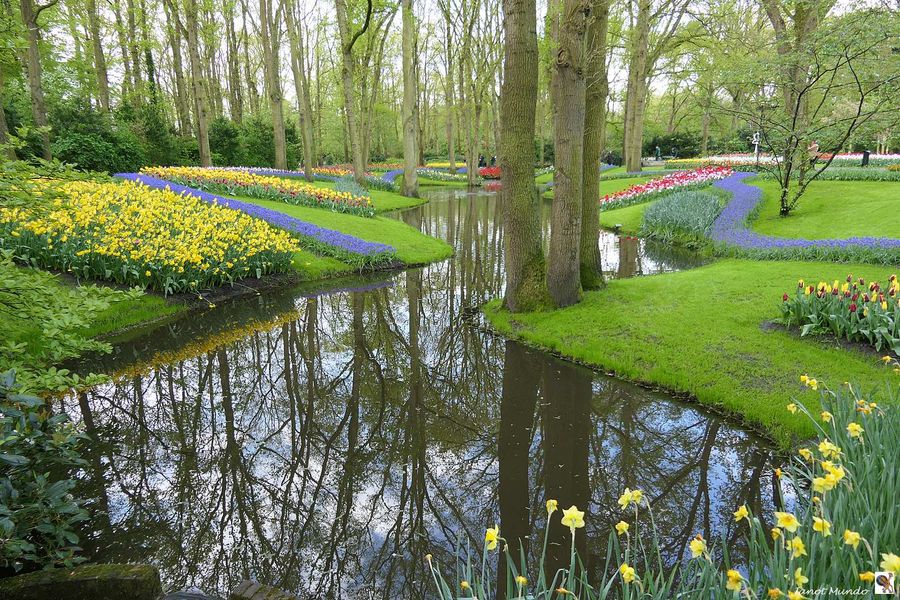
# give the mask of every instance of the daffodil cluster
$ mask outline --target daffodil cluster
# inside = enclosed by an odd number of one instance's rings
[[[874,281],[867,284],[862,278],[855,280],[851,274],[842,282],[836,280],[832,282],[820,281],[816,286],[799,279],[793,297],[786,292],[782,297],[780,322],[785,326],[799,328],[801,335],[816,334],[832,334],[852,342],[862,342],[873,346],[878,350],[886,349],[900,355],[900,284],[896,275],[891,274],[886,286]]]
[[[40,267],[68,272],[79,278],[102,280],[160,290],[167,294],[203,289],[230,283],[237,279],[289,270],[297,244],[290,235],[248,215],[165,190],[155,190],[136,183],[58,182],[47,181],[59,194],[53,201],[24,208],[0,208],[0,244],[13,250],[19,260]]]
[[[324,208],[335,211],[369,217],[374,216],[376,212],[370,197],[311,184],[295,178],[263,175],[248,171],[225,169],[194,167],[145,167],[140,172],[151,176],[214,193],[243,196],[287,202],[291,204]]]

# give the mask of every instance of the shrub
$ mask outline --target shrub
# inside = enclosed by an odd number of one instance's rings
[[[84,559],[77,556],[79,538],[74,531],[76,523],[86,520],[87,513],[71,493],[75,485],[73,480],[65,477],[68,472],[85,464],[78,451],[78,445],[83,438],[73,427],[66,414],[52,412],[39,397],[18,393],[13,370],[0,374],[0,462],[3,466],[0,476],[0,567],[14,572],[54,566],[70,567]]]
[[[705,245],[708,240],[708,234],[722,207],[718,195],[709,192],[695,191],[681,191],[665,196],[648,207],[643,215],[642,234],[669,243],[678,243],[694,247]]]
[[[12,250],[18,260],[33,266],[62,270],[81,277],[157,289],[167,294],[198,290],[233,282],[238,279],[289,270],[296,245],[291,236],[240,212],[207,204],[196,198],[133,183],[45,182],[47,188],[57,187],[63,196],[42,207],[0,208],[0,244]]]
[[[871,588],[876,569],[900,574],[900,530],[895,525],[896,498],[900,495],[900,479],[895,475],[900,449],[895,441],[900,433],[900,415],[894,407],[883,409],[879,405],[897,402],[897,392],[889,385],[883,399],[863,394],[855,384],[833,391],[803,375],[800,382],[820,391],[821,414],[815,417],[799,402],[787,405],[789,411],[806,415],[813,422],[819,438],[775,472],[780,497],[793,497],[794,506],[771,515],[756,515],[746,505],[735,507],[734,522],[744,541],[728,540],[726,531],[718,544],[698,533],[689,544],[690,560],[665,567],[652,511],[659,506],[638,490],[625,489],[619,500],[622,519],[609,534],[605,561],[588,571],[576,550],[576,532],[585,526],[585,514],[573,506],[559,514],[555,499],[548,499],[543,551],[531,566],[524,555],[512,556],[498,527],[487,529],[481,554],[473,557],[466,547],[457,550],[455,576],[448,583],[437,560],[430,554],[425,557],[441,600],[495,597],[492,551],[499,548],[507,568],[506,598],[578,598],[582,600],[625,598],[708,600],[712,598],[785,598],[792,600],[823,595],[815,590]],[[569,563],[556,571],[545,571],[549,523],[556,518],[571,535]],[[728,551],[742,543],[748,550],[744,559]]]
[[[112,173],[139,169],[146,161],[144,151],[136,137],[128,132],[120,132],[106,136],[96,133],[83,133],[77,132],[61,132],[52,143],[53,153],[59,159],[65,162],[72,163],[85,170],[103,171]]]
[[[243,164],[243,149],[241,145],[240,128],[230,120],[224,117],[217,117],[209,124],[209,143],[211,152],[216,155],[216,164],[231,166],[237,166]],[[159,162],[155,164],[165,164]]]
[[[842,285],[836,280],[832,283],[821,282],[815,287],[800,281],[792,298],[786,292],[782,298],[780,322],[785,326],[799,328],[802,336],[813,334],[831,334],[852,342],[860,342],[874,346],[877,350],[888,349],[900,355],[900,286],[896,275],[891,275],[886,290],[877,282],[872,282],[867,286],[862,279],[854,281],[850,275]]]
[[[355,197],[369,197],[368,191],[355,181],[353,175],[345,175],[335,180],[334,191],[341,193],[348,194]]]

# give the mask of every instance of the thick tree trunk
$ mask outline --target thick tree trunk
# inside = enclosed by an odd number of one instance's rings
[[[626,172],[636,172],[641,170],[642,139],[643,133],[643,116],[646,93],[646,83],[649,54],[649,42],[651,11],[651,0],[639,0],[637,19],[631,36],[628,78],[626,93],[623,156]]]
[[[551,87],[553,114],[555,154],[554,187],[550,247],[547,274],[548,291],[556,307],[562,307],[577,303],[581,297],[580,258],[582,211],[586,83],[584,77],[583,50],[585,30],[585,11],[581,0],[563,0],[560,21],[555,25],[556,37],[556,53],[553,64]]]
[[[198,16],[196,0],[186,0],[186,6],[187,38],[194,94],[194,100],[197,128],[197,135],[199,146],[199,159],[201,166],[211,166],[211,157],[208,133],[208,110],[206,88],[199,49]]]
[[[348,18],[345,0],[335,0],[336,16],[340,34],[341,56],[341,79],[345,113],[354,176],[358,182],[362,182],[366,167],[358,119],[355,83],[355,67],[352,44],[355,40],[351,39],[350,24]]]
[[[544,283],[545,263],[541,244],[540,203],[534,183],[533,158],[533,146],[538,78],[537,14],[535,0],[503,0],[503,26],[505,38],[504,57],[504,79],[501,90],[500,120],[501,124],[501,140],[500,161],[501,167],[505,262],[507,278],[505,300],[506,307],[513,312],[534,310],[544,305],[546,297]]]
[[[291,59],[291,65],[294,78],[295,90],[298,102],[298,118],[303,148],[302,162],[304,175],[307,181],[313,181],[314,152],[313,127],[308,83],[304,68],[303,32],[297,27],[293,14],[293,7],[288,5],[285,9],[286,23],[289,36]]]
[[[277,34],[275,30],[272,12],[269,0],[260,0],[261,41],[263,46],[264,68],[272,118],[275,152],[275,169],[287,169],[286,152],[286,138],[283,111],[282,93],[277,44],[276,40]]]
[[[405,196],[418,197],[417,167],[418,160],[417,145],[418,131],[417,80],[415,58],[416,51],[415,34],[416,26],[411,0],[402,0],[402,49],[403,95],[402,110],[403,136],[404,174],[401,194]]]
[[[101,34],[100,21],[96,3],[96,0],[86,0],[86,6],[88,14],[91,36],[93,44],[94,65],[98,88],[98,96],[102,110],[106,112],[110,111],[110,98],[108,77],[106,61]]]
[[[580,273],[582,288],[595,289],[603,285],[603,278],[599,242],[599,189],[600,161],[605,131],[606,107],[609,85],[605,62],[609,19],[609,0],[591,0],[591,14],[586,37],[585,75],[586,79],[586,100],[582,182],[582,227],[580,249]]]
[[[43,159],[48,160],[52,159],[49,130],[45,99],[42,84],[42,71],[39,46],[40,33],[37,21],[40,11],[35,6],[31,0],[20,0],[20,7],[22,19],[26,30],[28,44],[25,63],[30,93],[32,116],[35,127],[41,128],[40,134]]]

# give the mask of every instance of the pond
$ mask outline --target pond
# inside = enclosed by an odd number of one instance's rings
[[[456,257],[428,267],[274,291],[193,314],[116,345],[114,354],[84,363],[81,368],[114,374],[113,381],[63,402],[94,438],[80,490],[96,517],[84,530],[84,546],[93,560],[148,562],[160,567],[167,590],[193,585],[222,597],[244,578],[283,587],[303,598],[432,598],[424,557],[429,552],[446,565],[460,537],[468,535],[480,549],[485,527],[500,521],[506,539],[542,536],[547,497],[586,508],[589,560],[602,564],[608,532],[623,517],[616,502],[625,486],[643,489],[651,501],[667,562],[682,558],[694,533],[737,539],[732,510],[744,502],[758,515],[770,511],[776,499],[770,463],[774,451],[764,440],[691,404],[569,363],[491,335],[481,326],[477,306],[503,293],[500,202],[493,194],[433,191],[430,204],[397,216],[456,247]],[[703,262],[699,257],[607,233],[601,238],[605,272],[621,277],[687,268]]]

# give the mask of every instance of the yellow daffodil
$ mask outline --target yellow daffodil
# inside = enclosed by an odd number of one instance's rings
[[[797,413],[798,409],[797,405],[794,403],[789,403],[786,407],[789,412],[793,414]]]
[[[771,535],[773,540],[777,540],[782,537],[783,533],[781,529],[777,527],[773,527],[771,530]]]
[[[796,587],[802,587],[809,581],[808,577],[807,577],[802,574],[802,570],[799,566],[794,573],[794,582]]]
[[[636,573],[634,568],[630,566],[626,563],[621,563],[619,570],[623,580],[626,584],[631,583],[636,579]]]
[[[623,521],[619,521],[615,526],[618,535],[623,535],[627,533],[629,529],[629,524]]]
[[[821,419],[825,422],[831,422],[833,419],[833,415],[831,412],[827,411],[822,411],[821,414]]]
[[[853,549],[857,549],[858,546],[861,540],[861,535],[857,532],[845,528],[843,535],[844,544],[852,546]]]
[[[689,545],[692,554],[692,558],[698,558],[704,554],[707,549],[707,545],[705,541],[701,535],[697,534],[692,540]]]
[[[776,512],[774,513],[776,518],[778,527],[793,533],[796,531],[800,524],[796,517],[792,513],[782,512]]]
[[[867,571],[859,574],[859,579],[866,583],[872,583],[875,578],[875,574],[871,571]]]
[[[726,572],[727,579],[726,586],[728,590],[736,592],[740,592],[741,588],[742,588],[743,578],[739,572],[735,570],[731,569]]]
[[[789,600],[805,600],[805,597],[798,591],[789,591],[787,595],[788,599]]]
[[[626,487],[625,490],[618,500],[619,505],[624,509],[627,509],[629,505],[633,503],[640,506],[643,496],[643,492],[640,490],[631,490]]]
[[[885,364],[890,363],[892,360],[892,358],[888,355],[884,355],[881,359]]]
[[[499,527],[495,526],[495,527],[486,529],[485,540],[487,544],[487,549],[492,550],[496,549],[498,543],[499,537]]]
[[[463,590],[468,590],[470,589],[470,585],[468,581],[464,580],[463,579],[460,583],[460,588]]]
[[[785,594],[778,588],[769,588],[767,592],[768,599],[774,600],[782,597]]]
[[[779,479],[781,479],[783,475],[782,469],[780,468],[775,468],[774,471],[775,476]]]
[[[861,438],[864,430],[860,424],[852,422],[847,425],[847,430],[850,437],[857,438]]]
[[[831,535],[831,523],[824,519],[817,517],[813,517],[813,529],[823,535],[823,537],[827,537]]]
[[[739,521],[743,519],[748,519],[749,513],[748,509],[747,509],[746,505],[741,505],[738,510],[733,513],[735,521]]]
[[[839,458],[841,452],[841,448],[835,445],[828,440],[824,440],[819,443],[818,448],[820,453],[826,458],[831,458],[835,459]]]
[[[552,515],[558,508],[558,501],[554,499],[548,499],[546,502],[546,508],[548,517]]]
[[[570,595],[574,595],[574,593],[561,586],[556,589],[557,594],[562,595],[560,596]]]
[[[521,575],[517,575],[515,579],[518,586],[521,588],[526,586],[528,582],[527,578]]]
[[[790,543],[791,554],[791,558],[795,558],[807,555],[806,549],[804,543],[800,537],[794,537]]]
[[[798,454],[803,458],[808,461],[812,461],[813,457],[812,453],[809,449],[805,448],[802,448],[798,450]]]
[[[882,560],[879,566],[884,571],[889,571],[900,575],[900,556],[893,553],[881,553]]]
[[[579,511],[575,505],[563,511],[563,516],[561,520],[562,525],[570,528],[572,534],[574,535],[576,528],[581,528],[585,526],[584,517],[584,511]]]

